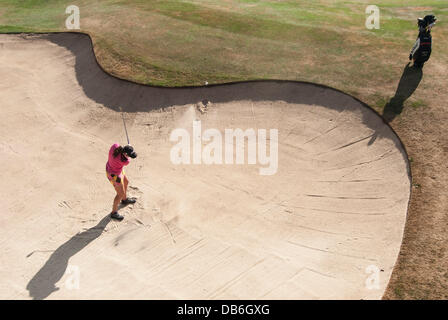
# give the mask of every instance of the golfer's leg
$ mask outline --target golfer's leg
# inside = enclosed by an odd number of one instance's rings
[[[123,200],[126,200],[127,198],[127,190],[129,181],[128,180],[126,175],[124,175],[124,196]]]
[[[116,184],[114,187],[117,193],[114,199],[112,212],[117,212],[118,210],[118,206],[121,200],[124,199],[125,192],[124,191],[124,185],[122,184]]]

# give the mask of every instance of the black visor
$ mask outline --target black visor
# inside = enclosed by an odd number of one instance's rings
[[[127,145],[123,148],[123,152],[128,155],[128,156],[132,158],[136,158],[137,156],[136,152],[135,152],[133,147],[129,145]]]

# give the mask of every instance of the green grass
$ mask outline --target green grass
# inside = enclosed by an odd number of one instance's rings
[[[81,30],[92,35],[100,62],[108,71],[118,76],[144,83],[170,86],[193,85],[252,79],[284,79],[312,81],[333,86],[369,99],[371,93],[363,93],[365,87],[374,85],[375,79],[382,78],[384,83],[394,81],[400,74],[408,52],[416,35],[416,18],[427,11],[411,11],[407,6],[429,6],[438,12],[440,23],[436,28],[439,32],[446,31],[443,23],[448,17],[446,6],[439,1],[377,1],[381,11],[381,30],[367,30],[364,25],[366,17],[365,8],[369,3],[365,1],[298,1],[236,0],[232,1],[206,0],[102,0],[95,1],[78,0],[77,4],[81,11]],[[74,1],[48,0],[0,0],[0,32],[32,32],[65,31],[65,8]],[[438,42],[441,59],[448,46]],[[377,105],[378,101],[370,100],[366,102]]]
[[[23,32],[27,32],[34,31],[30,28],[28,28],[20,26],[2,25],[0,25],[0,33],[10,33]]]
[[[47,0],[20,0],[16,1],[6,0],[0,0],[0,28],[1,32],[20,32],[55,31],[63,28],[66,15],[65,14],[65,9],[67,1]]]
[[[420,99],[414,99],[414,100],[409,102],[410,107],[415,108],[426,107],[427,105],[428,104],[424,101]]]
[[[446,39],[447,28],[445,22],[448,18],[448,5],[440,1],[376,1],[381,11],[381,30],[367,30],[364,25],[366,17],[365,11],[368,1],[303,1],[235,0],[231,1],[207,0],[102,0],[95,1],[78,0],[77,4],[81,11],[81,30],[92,35],[100,62],[110,73],[143,83],[171,86],[194,85],[252,79],[284,79],[314,81],[360,95],[379,110],[384,101],[378,101],[363,89],[375,85],[376,79],[381,78],[385,84],[395,81],[399,77],[408,53],[417,33],[416,18],[430,12],[437,14],[439,22],[435,29],[436,37],[441,35]],[[65,8],[74,1],[50,0],[0,0],[0,32],[32,32],[65,31]],[[447,58],[448,43],[437,38],[434,45],[438,47],[434,55],[442,60]],[[426,104],[416,92],[415,100],[411,104],[415,109]],[[386,95],[394,95],[391,88]]]
[[[384,106],[389,102],[391,97],[386,97],[378,93],[375,94],[368,99],[372,101],[373,101],[372,107],[376,110],[378,111],[383,109]]]
[[[137,1],[132,1],[132,5],[140,10],[145,10],[164,15],[168,17],[204,27],[218,29],[222,31],[253,37],[275,40],[280,39],[284,41],[297,41],[297,34],[301,33],[306,35],[313,32],[313,40],[328,43],[329,42],[336,42],[341,40],[340,35],[333,33],[329,33],[323,30],[316,29],[310,26],[306,28],[276,20],[271,17],[244,14],[236,12],[228,12],[187,2],[166,0],[160,1]],[[130,2],[128,1],[117,2],[124,5]],[[310,19],[309,14],[305,19]]]
[[[399,75],[411,45],[416,35],[416,18],[427,13],[428,8],[415,10],[409,7],[430,7],[438,16],[440,22],[435,29],[442,33],[447,31],[444,22],[448,17],[447,5],[439,1],[376,1],[381,10],[381,30],[367,30],[364,25],[366,17],[365,11],[368,1],[298,1],[236,0],[232,1],[206,0],[102,0],[95,1],[79,0],[75,2],[81,8],[81,29],[92,35],[101,62],[106,69],[114,74],[144,83],[172,86],[201,84],[205,81],[215,83],[239,80],[272,78],[313,81],[333,86],[351,92],[363,92],[363,88],[374,83],[374,79],[381,77],[385,83],[395,80]],[[0,0],[0,32],[30,32],[65,31],[65,8],[74,1],[48,0]],[[446,42],[435,42],[440,48],[437,54],[442,58],[447,56],[443,52],[448,49]],[[370,100],[373,105],[379,102]]]

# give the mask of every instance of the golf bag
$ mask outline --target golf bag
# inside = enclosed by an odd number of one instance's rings
[[[414,65],[417,67],[423,67],[424,63],[429,60],[431,54],[432,46],[432,37],[430,33],[420,33],[419,35],[420,45],[416,51],[413,55]]]
[[[419,18],[418,20],[419,34],[417,40],[412,49],[410,55],[410,59],[414,61],[414,66],[419,68],[423,67],[424,63],[430,58],[432,47],[432,42],[431,29],[435,24],[437,19],[432,15],[428,15],[423,18]]]

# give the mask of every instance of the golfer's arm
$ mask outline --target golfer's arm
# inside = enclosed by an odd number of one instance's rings
[[[411,54],[414,55],[416,51],[417,51],[420,46],[420,38],[417,38],[417,39],[411,51]]]

